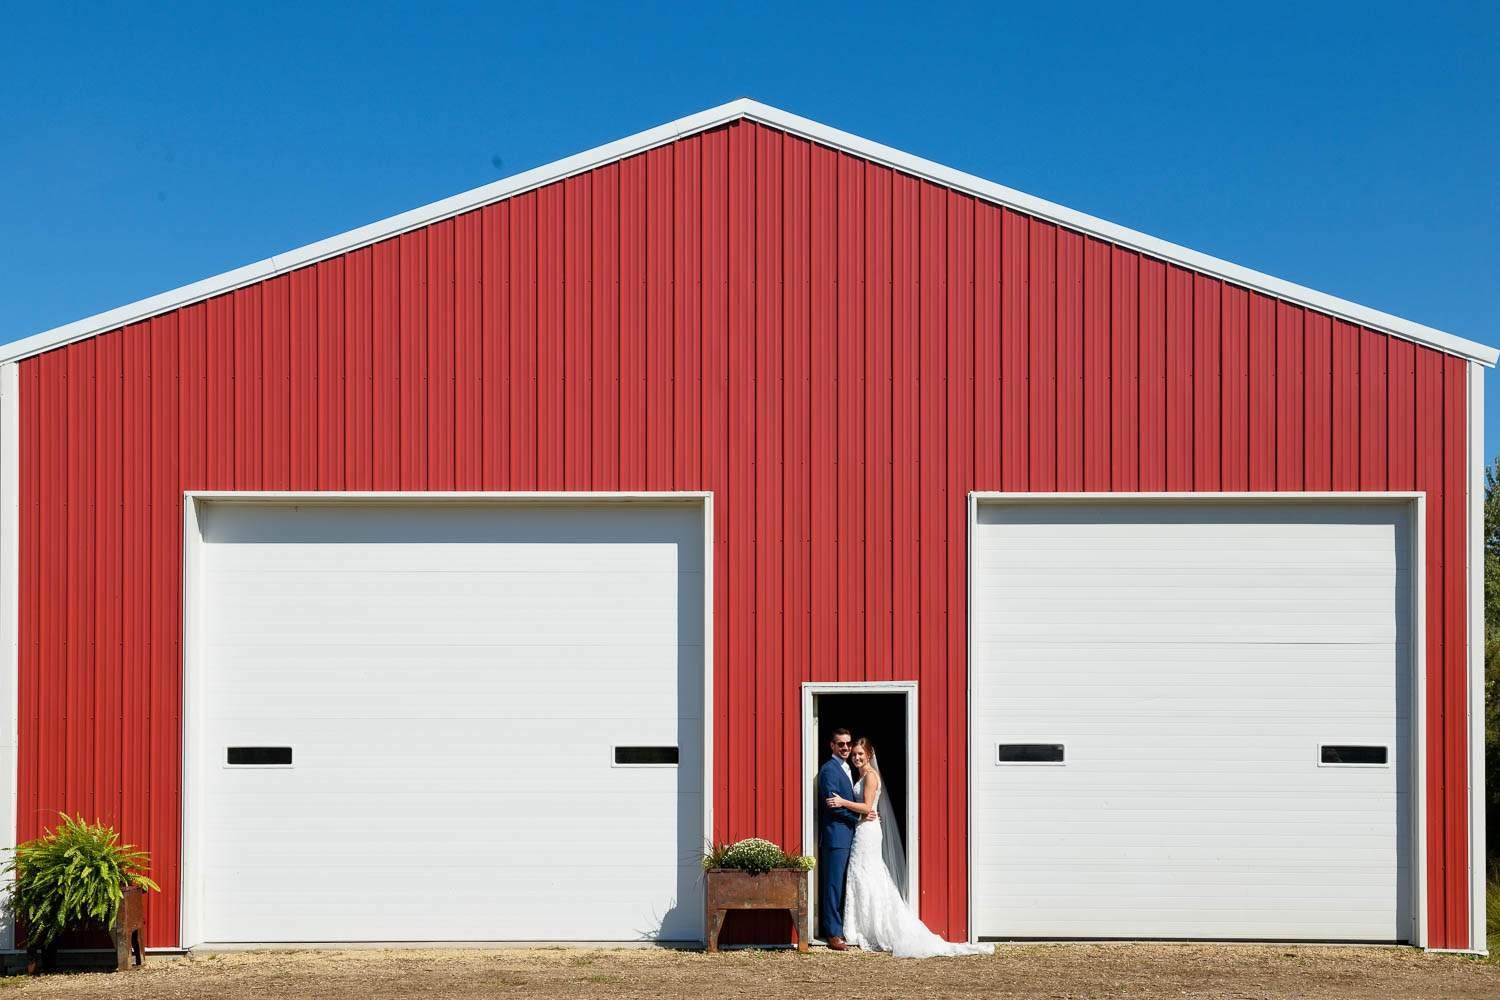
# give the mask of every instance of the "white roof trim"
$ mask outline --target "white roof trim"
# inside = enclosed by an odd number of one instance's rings
[[[663,144],[743,118],[753,120],[1133,250],[1377,330],[1494,367],[1500,350],[1194,251],[748,99],[739,99],[492,183],[308,245],[295,250],[0,346],[0,363],[17,360],[132,323],[442,220]]]

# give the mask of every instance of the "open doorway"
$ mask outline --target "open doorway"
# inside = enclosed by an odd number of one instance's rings
[[[910,682],[884,684],[856,682],[852,683],[806,684],[803,689],[803,852],[817,855],[820,867],[819,832],[820,814],[816,791],[816,772],[828,756],[832,730],[841,727],[849,729],[855,739],[865,737],[874,745],[894,815],[881,818],[900,834],[906,857],[906,884],[898,879],[898,888],[915,911],[918,885],[917,804],[916,683]],[[813,926],[818,928],[819,880],[814,873],[811,884]]]

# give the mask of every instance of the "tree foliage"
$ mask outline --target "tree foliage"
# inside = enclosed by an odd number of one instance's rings
[[[1485,756],[1487,849],[1491,858],[1500,855],[1500,790],[1500,456],[1485,469],[1484,530],[1485,670],[1484,684],[1485,706]]]

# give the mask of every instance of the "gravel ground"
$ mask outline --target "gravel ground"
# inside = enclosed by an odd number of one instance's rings
[[[817,951],[805,956],[783,951],[737,951],[718,955],[662,950],[372,950],[221,953],[178,959],[150,959],[145,969],[125,974],[70,974],[0,980],[0,994],[13,997],[124,998],[316,998],[330,1000],[381,1000],[385,998],[485,998],[758,997],[836,997],[846,1000],[882,998],[996,997],[1463,998],[1500,998],[1500,964],[1462,956],[1425,954],[1411,949],[1190,945],[1098,944],[1005,946],[993,957],[900,961],[881,955]]]

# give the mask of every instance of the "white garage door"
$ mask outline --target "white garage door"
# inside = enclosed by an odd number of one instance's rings
[[[190,821],[200,824],[190,862],[198,877],[199,941],[219,942],[700,938],[703,757],[703,517],[701,504],[237,504],[202,504],[195,619],[198,783]]]
[[[974,932],[981,937],[1088,937],[1351,940],[1411,940],[1411,533],[1405,504],[979,503],[973,539],[972,861]]]

